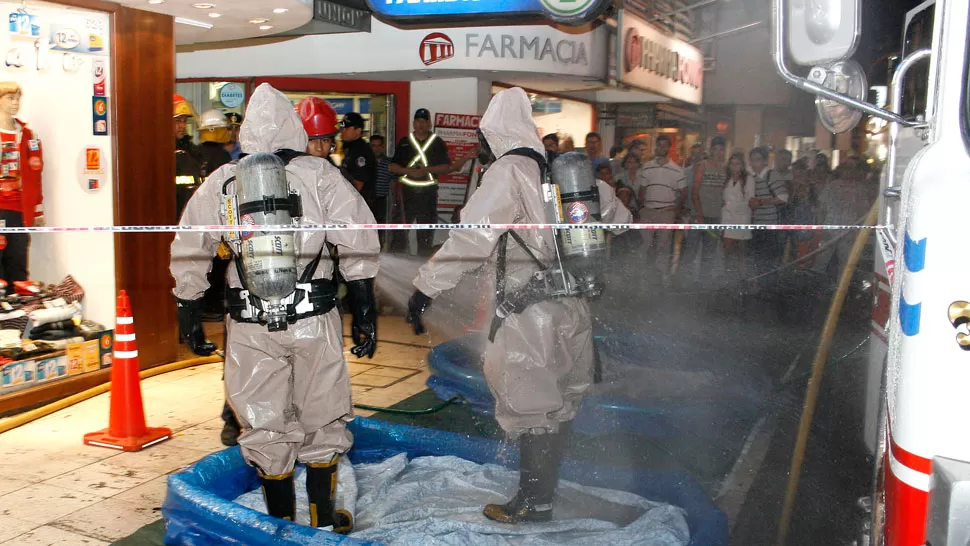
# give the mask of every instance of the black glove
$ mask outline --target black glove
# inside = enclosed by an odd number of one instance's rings
[[[360,359],[366,354],[371,359],[376,351],[377,341],[377,312],[373,286],[373,279],[362,279],[345,283],[353,299],[353,311],[351,332],[353,341],[355,345],[350,351]]]
[[[205,338],[201,320],[203,302],[201,298],[194,300],[185,300],[177,298],[177,312],[180,336],[194,354],[201,356],[209,356],[216,348],[215,344]]]
[[[406,321],[414,326],[415,335],[421,335],[426,331],[421,321],[421,316],[431,305],[432,299],[417,289],[411,297],[408,304],[408,313],[406,317]]]

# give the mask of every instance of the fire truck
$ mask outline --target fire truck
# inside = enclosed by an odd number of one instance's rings
[[[782,79],[815,96],[820,120],[833,132],[850,130],[864,114],[887,122],[889,154],[882,174],[878,221],[883,259],[877,259],[875,275],[878,288],[873,314],[866,401],[866,441],[876,461],[868,544],[892,546],[965,546],[970,544],[970,432],[966,427],[970,422],[970,278],[970,252],[964,249],[961,223],[970,206],[970,0],[928,0],[906,14],[901,55],[891,80],[889,105],[884,108],[865,102],[867,86],[863,69],[851,59],[860,33],[861,3],[857,0],[773,0],[772,43],[775,67]]]

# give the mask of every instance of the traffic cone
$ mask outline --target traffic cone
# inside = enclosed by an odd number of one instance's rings
[[[126,293],[123,289],[118,298],[113,362],[111,376],[109,428],[84,435],[84,444],[126,451],[138,451],[168,439],[173,435],[169,428],[151,428],[146,426],[140,383],[138,355],[130,301]]]

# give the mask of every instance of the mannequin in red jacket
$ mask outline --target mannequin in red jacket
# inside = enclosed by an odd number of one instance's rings
[[[22,91],[16,82],[0,82],[0,222],[9,227],[43,225],[42,190],[42,176],[43,164],[41,143],[24,122],[15,117],[19,111]],[[0,234],[0,277],[9,282],[28,279],[28,252],[30,239],[28,234]]]

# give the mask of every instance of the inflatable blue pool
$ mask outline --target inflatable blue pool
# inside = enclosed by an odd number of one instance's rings
[[[272,518],[234,503],[232,499],[258,486],[256,471],[245,464],[238,448],[232,448],[206,457],[188,469],[169,477],[167,494],[162,510],[166,525],[165,544],[191,546],[234,545],[259,546],[362,545],[371,543]],[[711,503],[706,492],[686,473],[675,471],[658,471],[611,467],[567,460],[562,467],[561,478],[584,484],[626,491],[684,508],[691,535],[690,546],[726,546],[728,542],[728,527],[725,515]],[[350,425],[356,440],[349,457],[353,463],[377,462],[401,453],[407,453],[409,457],[453,455],[479,464],[494,463],[516,468],[518,464],[517,455],[493,440],[376,420],[358,418]]]

